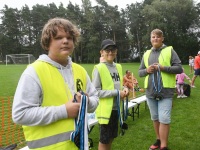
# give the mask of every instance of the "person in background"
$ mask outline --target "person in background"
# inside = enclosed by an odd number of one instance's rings
[[[194,71],[195,69],[194,75],[192,79],[191,86],[193,89],[195,87],[194,84],[196,77],[200,75],[200,52],[199,50],[197,56],[195,56],[194,63]]]
[[[27,144],[30,149],[37,149],[44,150],[49,149],[62,150],[67,149],[74,150],[78,150],[78,147],[70,139],[70,135],[75,129],[75,119],[78,116],[81,98],[81,94],[77,91],[81,90],[88,96],[88,112],[94,112],[98,105],[99,100],[97,91],[91,82],[89,76],[84,68],[77,64],[72,62],[70,55],[73,53],[75,45],[77,44],[80,33],[76,26],[68,20],[61,18],[52,18],[44,25],[41,36],[41,45],[47,53],[42,55],[33,63],[27,67],[21,76],[14,97],[12,112],[12,118],[15,123],[23,125],[24,134]],[[76,94],[77,103],[73,103],[73,96]]]
[[[172,100],[174,95],[175,85],[176,85],[175,80],[175,75],[181,73],[182,69],[181,62],[176,52],[174,51],[172,46],[168,46],[163,43],[164,39],[163,32],[159,29],[154,29],[150,35],[150,39],[152,46],[152,48],[144,53],[139,69],[139,77],[145,77],[144,86],[146,90],[147,103],[149,107],[152,120],[156,136],[156,142],[149,147],[149,150],[153,150],[157,149],[164,150],[168,150],[168,139],[170,127],[171,118]]]
[[[122,84],[123,77],[122,72],[122,67],[120,64],[114,63],[114,59],[116,58],[117,52],[117,47],[114,41],[110,40],[111,39],[107,39],[102,41],[100,53],[104,57],[103,59],[104,61],[94,66],[93,72],[92,75],[92,82],[97,90],[99,98],[100,98],[99,105],[97,108],[96,113],[97,118],[100,125],[99,127],[100,131],[100,137],[98,149],[101,150],[111,150],[112,143],[115,137],[116,138],[118,134],[118,103],[117,99],[118,91],[119,91],[120,96],[122,99],[127,96],[128,96],[128,89],[126,88],[123,89]]]
[[[144,90],[139,87],[138,82],[136,78],[136,77],[133,76],[129,70],[126,70],[126,73],[123,77],[123,86],[127,87],[129,90],[133,91],[133,87],[135,91],[145,92],[144,91]]]
[[[194,68],[194,58],[191,56],[189,56],[189,62],[190,70],[190,74],[193,74]]]
[[[104,59],[104,55],[102,51],[100,51],[100,55],[101,55],[99,59],[100,64],[101,63],[107,61]]]
[[[191,84],[191,81],[189,77],[184,73],[184,68],[183,71],[181,74],[177,74],[176,77],[176,85],[178,94],[177,98],[186,98],[187,97],[184,93],[184,80],[186,77],[187,81],[188,79]]]

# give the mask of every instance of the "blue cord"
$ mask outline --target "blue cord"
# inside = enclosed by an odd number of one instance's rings
[[[123,122],[120,109],[120,95],[119,90],[117,96],[117,101],[118,113],[118,117],[120,124],[120,128],[122,128]]]
[[[125,110],[126,114],[126,119],[124,120],[127,120],[129,112],[128,107],[128,95],[126,98],[126,112]]]
[[[128,97],[127,95],[125,102],[125,108],[124,106],[124,102],[122,103],[123,115],[123,121],[126,121],[128,117],[128,112],[129,114],[128,109]]]
[[[160,67],[158,64],[158,71],[156,72],[157,74],[157,86],[155,85],[155,81],[154,74],[151,74],[152,78],[152,81],[154,89],[156,93],[156,94],[160,93],[161,89],[162,91],[161,82],[161,76]]]
[[[76,131],[72,132],[70,140],[71,139],[76,145],[76,146],[80,148],[80,150],[84,150],[85,146],[84,143],[85,145],[84,131],[85,133],[85,114],[86,116],[85,111],[86,111],[85,108],[86,110],[87,100],[86,95],[82,92],[81,91],[82,97],[81,104],[79,112],[79,117],[77,118],[75,118],[75,130]],[[76,140],[75,142],[75,138],[78,136],[81,136],[79,137],[80,139],[80,145],[77,145],[76,141],[77,142]],[[76,98],[76,94],[75,93],[73,102],[77,102]]]

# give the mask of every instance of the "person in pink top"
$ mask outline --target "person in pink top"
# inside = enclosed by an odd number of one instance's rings
[[[176,76],[177,84],[177,90],[178,94],[177,98],[185,98],[188,96],[184,95],[184,88],[183,90],[184,84],[184,80],[185,78],[189,80],[189,82],[191,82],[190,78],[184,73],[184,68],[183,71],[181,74],[177,74]]]
[[[194,88],[195,87],[194,84],[195,80],[197,76],[200,76],[200,52],[199,50],[197,56],[195,56],[194,63],[194,71],[195,69],[194,75],[192,79],[191,86],[192,87]]]

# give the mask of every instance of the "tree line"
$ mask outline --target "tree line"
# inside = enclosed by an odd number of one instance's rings
[[[36,58],[45,51],[40,47],[40,38],[42,29],[45,23],[51,18],[60,17],[68,19],[77,25],[81,32],[80,44],[75,47],[75,51],[72,57],[75,62],[84,63],[96,63],[99,61],[101,41],[107,38],[109,38],[115,41],[119,49],[116,62],[125,62],[140,61],[144,52],[151,48],[150,37],[150,33],[153,29],[158,28],[164,32],[165,41],[163,42],[167,45],[172,45],[176,52],[177,52],[183,63],[187,63],[189,55],[195,56],[199,49],[199,36],[200,32],[199,28],[200,22],[200,3],[195,4],[193,0],[145,0],[140,3],[136,2],[136,3],[127,4],[125,8],[119,10],[119,6],[111,6],[104,0],[96,0],[97,4],[96,6],[92,6],[90,0],[82,0],[82,5],[80,6],[76,4],[74,5],[70,2],[66,7],[61,3],[57,7],[54,2],[46,5],[46,6],[37,4],[30,8],[25,4],[20,10],[16,8],[11,8],[6,5],[0,11],[1,15],[0,34],[0,60],[4,62],[6,54],[33,54]]]

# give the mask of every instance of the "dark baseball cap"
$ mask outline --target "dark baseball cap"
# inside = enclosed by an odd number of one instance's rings
[[[101,44],[101,48],[102,50],[107,48],[108,46],[112,46],[117,47],[114,41],[113,41],[109,39],[104,39],[106,40],[103,40]]]

